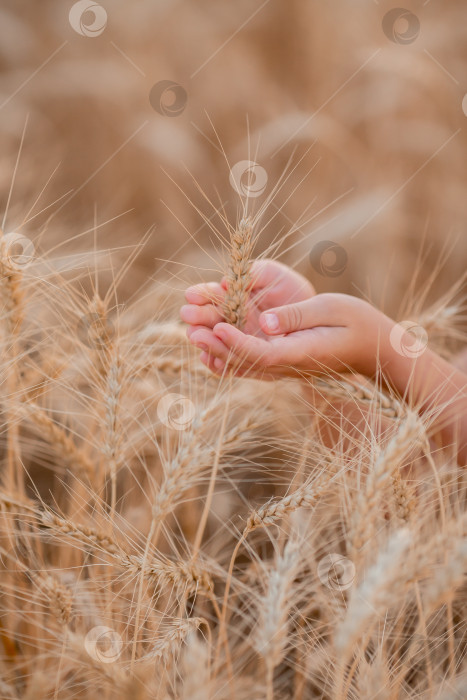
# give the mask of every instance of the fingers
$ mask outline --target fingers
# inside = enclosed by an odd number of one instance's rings
[[[229,356],[229,350],[218,337],[216,337],[211,329],[202,326],[200,327],[195,327],[191,332],[189,338],[191,343],[203,351],[208,353],[213,357],[219,357],[222,359],[227,360]]]
[[[211,354],[203,351],[200,355],[201,362],[217,376],[221,378],[230,374],[231,373],[236,377],[242,377],[259,380],[272,381],[277,378],[274,374],[263,370],[259,371],[255,371],[248,367],[235,368],[230,364],[225,362],[219,358],[213,358]]]
[[[283,263],[268,259],[254,261],[251,268],[252,283],[251,292],[259,308],[265,308],[285,302],[290,303],[305,300],[316,294],[314,287],[306,278]],[[222,288],[227,289],[227,279],[225,276],[221,282]]]
[[[180,312],[180,318],[191,326],[187,331],[187,335],[191,340],[191,336],[195,330],[199,330],[199,327],[212,328],[217,323],[224,319],[218,306],[222,303],[225,296],[225,292],[219,283],[215,282],[200,284],[188,288],[185,293],[185,298],[189,303],[181,307]]]
[[[214,373],[219,376],[228,372],[232,372],[237,376],[246,376],[256,378],[269,378],[264,376],[264,368],[259,362],[253,363],[249,362],[246,358],[243,353],[236,351],[231,344],[227,345],[209,329],[204,327],[199,326],[191,328],[190,340],[195,346],[202,350],[200,357],[201,361]],[[243,335],[241,331],[234,330]],[[251,336],[245,336],[247,339]]]
[[[187,338],[193,343],[191,344],[195,344],[192,340],[191,338],[194,333],[199,330],[212,331],[212,329],[208,327],[200,325],[189,325],[186,331]]]
[[[222,321],[223,317],[218,308],[209,303],[204,305],[188,304],[181,307],[180,312],[180,317],[184,322],[194,326],[204,326],[212,328],[218,323]]]
[[[245,366],[245,364],[249,364],[257,369],[269,366],[272,360],[272,353],[273,349],[270,343],[262,339],[255,336],[247,335],[233,326],[226,323],[219,323],[214,327],[213,331],[217,340],[222,343],[228,352],[228,354],[218,355],[222,360],[228,361],[239,366]]]
[[[264,309],[275,306],[300,302],[315,296],[316,292],[310,281],[293,269],[279,262],[270,260],[261,260],[253,264],[252,273],[254,280],[252,294],[259,309]]]
[[[210,283],[199,284],[189,287],[185,292],[186,301],[190,304],[202,305],[207,304],[221,304],[225,296],[225,290],[218,282],[208,282]]]
[[[194,327],[190,334],[190,342],[203,351],[209,353],[213,360],[218,359],[232,368],[245,370],[249,369],[260,370],[268,366],[270,362],[272,346],[263,339],[245,334],[233,326],[226,323],[218,323],[213,330],[202,326]],[[209,367],[213,370],[213,365]]]
[[[319,326],[342,326],[342,312],[334,298],[338,295],[326,294],[321,294],[305,301],[269,309],[261,315],[259,320],[262,330],[269,335],[279,335],[312,328]]]

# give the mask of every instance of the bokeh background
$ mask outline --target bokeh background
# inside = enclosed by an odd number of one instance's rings
[[[399,318],[427,289],[426,304],[438,298],[465,272],[467,257],[466,228],[467,200],[467,57],[465,0],[417,0],[394,12],[397,3],[384,0],[237,0],[233,2],[206,0],[106,0],[76,4],[62,0],[3,0],[0,9],[0,192],[4,231],[19,231],[31,239],[39,252],[57,259],[74,251],[112,250],[117,266],[134,254],[135,260],[120,286],[121,299],[133,298],[148,281],[158,280],[177,291],[193,280],[217,278],[224,254],[213,228],[225,237],[229,234],[216,210],[220,208],[233,225],[239,217],[241,200],[229,181],[230,167],[242,160],[254,161],[268,175],[264,195],[248,199],[257,211],[288,168],[289,175],[267,205],[257,254],[279,240],[276,254],[308,276],[321,292],[333,289],[365,296]],[[345,262],[338,274],[322,274],[311,253],[323,239],[344,248]],[[163,80],[176,85],[154,97]]]

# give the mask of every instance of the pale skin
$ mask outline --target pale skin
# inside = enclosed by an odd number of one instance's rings
[[[394,329],[396,322],[364,300],[350,295],[334,293],[317,294],[312,284],[300,274],[277,261],[263,260],[252,263],[252,283],[246,326],[242,331],[223,321],[221,305],[226,292],[226,280],[197,285],[187,289],[185,293],[187,304],[182,307],[180,313],[182,320],[188,324],[187,335],[191,343],[201,350],[200,360],[217,376],[232,370],[234,375],[269,380],[285,377],[303,377],[325,373],[342,374],[350,372],[374,378],[381,369],[386,383],[401,396],[407,398],[420,414],[435,413],[431,429],[437,433],[444,445],[455,445],[459,464],[467,465],[467,356],[463,353],[452,365],[427,347],[415,357],[408,357],[394,345]],[[413,336],[408,336],[408,346],[413,342]]]

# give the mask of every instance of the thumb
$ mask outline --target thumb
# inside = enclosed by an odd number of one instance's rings
[[[323,294],[303,301],[270,309],[260,315],[260,325],[263,331],[269,335],[275,335],[308,329],[317,326],[327,326],[338,325],[337,320],[332,318],[336,316],[332,311],[333,304],[329,301],[329,296]]]

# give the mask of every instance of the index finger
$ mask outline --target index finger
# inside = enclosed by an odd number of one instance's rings
[[[250,292],[259,308],[281,305],[305,300],[315,295],[316,291],[309,280],[292,268],[276,260],[264,259],[252,261],[251,274],[252,282],[250,288]],[[227,278],[223,277],[221,284],[227,290]]]
[[[213,331],[215,337],[222,342],[225,347],[229,350],[233,359],[240,363],[246,362],[259,367],[269,366],[271,356],[272,344],[260,338],[250,335],[244,333],[235,327],[229,324],[221,322],[215,325]]]
[[[291,271],[283,264],[273,260],[267,259],[261,260],[254,260],[251,265],[250,271],[252,279],[251,291],[259,290],[277,283],[278,279],[280,279],[280,275],[289,275]],[[225,275],[221,280],[221,284],[224,289],[227,289],[228,279]]]
[[[185,292],[185,299],[191,304],[203,305],[208,303],[221,304],[225,296],[225,291],[221,284],[214,282],[209,282],[207,283],[198,284],[187,288]]]

